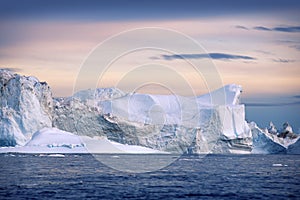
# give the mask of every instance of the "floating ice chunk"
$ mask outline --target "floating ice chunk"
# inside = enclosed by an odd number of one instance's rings
[[[48,155],[48,157],[65,157],[65,155],[61,154],[52,154]]]
[[[282,167],[283,165],[284,164],[276,163],[271,165],[274,167]]]

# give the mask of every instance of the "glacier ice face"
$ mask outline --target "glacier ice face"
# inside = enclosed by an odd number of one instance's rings
[[[241,93],[241,87],[236,85],[229,85],[216,91],[212,92],[212,96],[205,95],[194,98],[190,97],[184,97],[173,95],[157,95],[130,93],[126,94],[114,88],[110,89],[99,89],[95,90],[81,91],[68,98],[55,100],[54,107],[53,125],[63,130],[73,132],[80,135],[99,136],[105,136],[111,140],[124,144],[138,145],[175,153],[202,153],[213,152],[217,153],[246,152],[250,152],[252,143],[251,136],[251,132],[245,120],[244,105],[239,105],[239,97]],[[211,102],[216,100],[219,102]]]
[[[0,102],[1,108],[0,115],[1,119],[0,124],[0,146],[6,146],[23,145],[32,134],[44,127],[52,127],[52,96],[50,88],[45,82],[39,82],[35,77],[27,77],[14,74],[9,71],[0,69]]]
[[[6,108],[2,108],[0,111],[0,119],[1,117],[0,126],[0,146],[10,146],[21,145],[25,143],[26,142],[26,138],[23,134],[19,127],[19,126],[14,118],[17,114],[16,113],[13,109]]]
[[[251,122],[250,125],[253,136],[253,146],[252,153],[259,154],[265,154],[280,153],[284,153],[286,152],[286,148],[282,145],[279,143],[274,141],[274,139],[276,136],[260,129],[254,122]]]

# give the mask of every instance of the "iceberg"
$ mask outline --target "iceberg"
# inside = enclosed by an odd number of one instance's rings
[[[122,92],[115,88],[107,88],[84,91],[80,91],[71,97],[56,99],[54,105],[53,125],[60,129],[75,133],[79,135],[98,136],[105,136],[110,140],[124,144],[137,145],[168,152],[175,153],[250,153],[252,143],[251,132],[245,120],[245,110],[244,105],[239,104],[239,100],[241,92],[241,86],[232,84],[218,90],[214,91],[209,94],[196,97],[187,97],[175,95],[156,95],[150,94],[128,93]],[[115,95],[107,95],[106,91],[109,91]]]
[[[250,122],[250,126],[253,136],[253,146],[252,153],[259,154],[287,154],[285,153],[292,154],[300,154],[300,136],[291,132],[286,132],[287,130],[292,131],[292,128],[285,123],[281,132],[280,133],[273,131],[277,130],[273,124],[274,123],[270,123],[270,127],[267,129],[263,130],[258,127],[254,122]]]
[[[136,93],[127,93],[115,88],[105,88],[91,89],[79,91],[72,96],[61,98],[53,98],[50,87],[44,82],[40,82],[37,78],[18,75],[6,70],[0,70],[0,103],[1,107],[0,114],[0,142],[1,152],[10,151],[33,152],[51,152],[55,153],[68,152],[123,153],[138,153],[142,152],[155,153],[165,152],[178,154],[187,153],[195,153],[199,154],[216,153],[299,153],[299,136],[293,132],[291,127],[287,122],[279,133],[272,122],[267,130],[260,129],[255,123],[248,124],[245,120],[245,106],[239,102],[243,87],[235,84],[230,84],[204,95],[192,97],[173,95],[160,95]]]

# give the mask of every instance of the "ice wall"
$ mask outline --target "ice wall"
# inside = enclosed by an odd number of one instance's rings
[[[24,144],[28,138],[30,138],[33,133],[45,127],[52,127],[52,97],[50,88],[46,82],[39,82],[37,78],[17,75],[9,71],[0,69],[0,104],[1,108],[0,113],[0,146],[11,146]]]
[[[241,87],[237,85],[228,85],[208,95],[196,97],[185,97],[173,95],[160,95],[140,94],[134,93],[126,94],[114,88],[82,91],[74,95],[72,98],[60,99],[55,100],[53,125],[63,130],[76,133],[80,135],[99,136],[105,136],[109,139],[124,144],[139,145],[165,151],[177,153],[205,153],[209,152],[222,153],[230,153],[251,152],[252,138],[251,132],[245,120],[245,112],[244,105],[240,105],[238,101],[241,93]],[[107,95],[106,91],[110,91],[113,95]]]

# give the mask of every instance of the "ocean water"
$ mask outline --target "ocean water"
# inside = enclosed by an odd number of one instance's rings
[[[91,155],[67,155],[63,157],[52,157],[29,154],[0,154],[0,199],[123,199],[300,199],[300,155],[208,155],[203,158],[198,156],[183,156],[170,165],[159,170],[146,173],[129,173],[114,170],[101,163]],[[118,156],[106,155],[112,159],[118,159]]]

